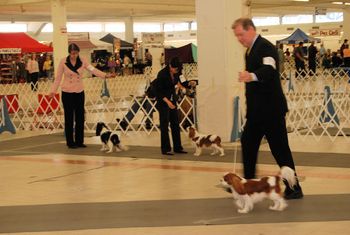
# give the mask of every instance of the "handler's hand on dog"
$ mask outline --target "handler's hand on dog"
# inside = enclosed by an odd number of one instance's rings
[[[251,74],[247,71],[242,71],[244,72],[239,72],[239,82],[243,82],[248,83],[252,81],[253,81]]]

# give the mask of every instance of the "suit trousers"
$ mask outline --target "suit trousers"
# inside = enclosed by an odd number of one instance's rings
[[[62,101],[64,110],[65,128],[66,144],[69,146],[75,145],[80,145],[84,143],[84,108],[85,98],[84,91],[79,93],[70,93],[62,91]],[[75,128],[75,137],[73,134]],[[75,120],[75,125],[73,124]]]
[[[241,139],[243,160],[244,171],[244,175],[246,179],[251,179],[255,178],[256,166],[259,148],[262,139],[264,135],[267,140],[271,150],[273,156],[280,167],[287,166],[295,170],[295,167],[290,148],[289,148],[285,117],[281,116],[282,117],[276,117],[269,120],[265,120],[255,121],[247,120]]]
[[[39,73],[37,72],[33,72],[35,73],[32,73],[28,76],[30,76],[31,88],[32,91],[37,91],[38,87],[38,81]]]
[[[166,104],[162,104],[158,105],[157,103],[157,107],[159,114],[160,123],[161,137],[161,149],[162,153],[163,153],[171,151],[170,141],[168,132],[169,124],[170,123],[172,137],[173,141],[174,151],[178,151],[183,150],[183,148],[181,142],[180,131],[179,122],[178,111],[175,107],[175,109],[170,109]],[[161,102],[163,101],[159,101],[157,102]]]

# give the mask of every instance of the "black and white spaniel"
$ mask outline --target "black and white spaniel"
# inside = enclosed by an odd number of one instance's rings
[[[129,149],[127,147],[122,145],[119,137],[117,133],[110,130],[108,128],[103,122],[98,122],[96,128],[96,136],[100,136],[100,138],[102,145],[101,151],[107,151],[107,153],[109,153],[113,152],[113,151],[114,146],[117,152],[124,150],[125,151]]]

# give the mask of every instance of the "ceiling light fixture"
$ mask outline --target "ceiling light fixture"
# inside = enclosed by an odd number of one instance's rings
[[[309,0],[294,0],[292,1],[301,2],[309,2]]]
[[[332,4],[338,5],[342,5],[344,3],[342,2],[332,2]]]

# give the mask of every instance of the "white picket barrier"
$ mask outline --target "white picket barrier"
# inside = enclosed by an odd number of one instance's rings
[[[319,70],[316,76],[311,76],[307,74],[303,77],[291,70],[285,70],[282,84],[288,103],[289,111],[286,117],[288,130],[298,138],[304,139],[312,135],[316,141],[326,137],[333,141],[338,138],[350,139],[350,89],[349,76],[347,71],[338,70]],[[155,76],[150,69],[146,68],[145,74],[119,77],[107,80],[107,86],[110,96],[103,96],[103,79],[95,78],[84,78],[85,94],[85,130],[94,131],[97,121],[104,121],[111,129],[120,130],[123,134],[130,131],[137,132],[151,133],[154,131],[159,132],[159,118],[155,106],[155,101],[147,97],[143,98],[145,86],[149,80]],[[39,101],[38,94],[48,94],[52,83],[40,81],[37,92],[32,91],[29,84],[0,84],[0,95],[17,95],[8,106],[10,110],[16,103],[17,109],[9,114],[17,130],[62,130],[64,122],[62,103],[58,100],[50,101],[45,96]],[[187,125],[196,125],[196,99],[186,96],[179,103],[180,123],[182,129]],[[197,64],[184,65],[184,73],[188,79],[197,79]],[[245,105],[240,105],[240,112],[244,117]],[[325,87],[330,87],[330,96],[325,91]],[[241,104],[245,103],[244,96],[240,95]],[[128,124],[123,126],[123,120]]]
[[[153,131],[159,132],[159,118],[155,107],[156,103],[154,99],[143,97],[147,82],[154,76],[150,68],[145,68],[145,73],[141,75],[121,76],[106,80],[105,85],[103,79],[97,78],[84,78],[85,104],[85,131],[95,131],[97,121],[104,121],[111,129],[120,130],[123,134],[129,131],[138,132],[145,132],[149,134]],[[58,96],[52,100],[47,97],[53,82],[47,81],[40,81],[38,87],[38,91],[32,91],[29,83],[11,84],[0,84],[0,95],[16,95],[15,101],[18,106],[18,110],[10,114],[11,119],[18,130],[36,130],[53,131],[62,130],[64,125],[63,108],[60,99],[60,90]],[[186,96],[179,102],[180,124],[182,129],[184,130],[185,125],[194,125],[194,117],[195,110],[192,105],[195,103],[194,99]],[[185,65],[188,78],[195,77],[190,73],[195,70],[193,66],[189,65]],[[129,127],[123,129],[120,123],[125,118]],[[130,121],[124,117],[131,113],[133,117]],[[108,89],[109,96],[104,96],[104,89]],[[150,120],[149,126],[145,126],[145,120]],[[146,108],[146,104],[152,107],[150,111]],[[15,103],[9,103],[10,109]]]

